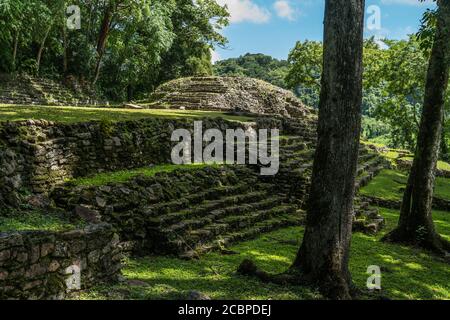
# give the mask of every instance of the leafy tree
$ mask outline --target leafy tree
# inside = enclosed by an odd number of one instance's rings
[[[173,27],[173,31],[176,35],[173,44],[168,52],[163,55],[158,80],[158,84],[171,79],[187,76],[212,74],[211,51],[214,46],[226,46],[227,40],[218,31],[228,24],[228,19],[229,14],[224,6],[222,7],[213,0],[197,0],[194,5],[193,0],[175,0],[176,4],[175,9],[171,17]]]
[[[212,73],[211,55],[210,50],[215,46],[224,46],[227,40],[219,33],[220,29],[228,23],[228,13],[225,7],[220,6],[213,0],[72,0],[0,0],[0,45],[5,49],[0,51],[0,72],[15,72],[38,73],[45,77],[75,79],[83,84],[91,83],[109,98],[122,100],[144,95],[163,82],[178,77]],[[66,26],[67,15],[66,11],[67,5],[77,5],[81,10],[81,30],[69,30]]]
[[[289,65],[287,61],[279,60],[263,54],[252,54],[248,53],[237,58],[233,58],[219,61],[214,65],[214,71],[217,75],[224,76],[244,76],[263,80],[282,88],[287,88],[287,85],[284,79],[287,73]]]
[[[303,42],[297,42],[295,46],[291,51],[289,55],[288,61],[291,66],[287,75],[286,76],[286,82],[289,88],[295,91],[301,100],[306,104],[310,106],[317,107],[319,102],[319,94],[321,86],[321,82],[323,55],[323,47],[321,42],[311,41],[307,41]]]
[[[421,246],[444,255],[450,251],[450,243],[444,239],[436,232],[432,218],[432,205],[435,177],[435,172],[438,158],[445,104],[446,92],[448,86],[450,70],[450,2],[437,0],[438,8],[436,19],[436,28],[427,75],[423,108],[414,160],[403,199],[398,227],[386,236],[385,241],[408,243]]]

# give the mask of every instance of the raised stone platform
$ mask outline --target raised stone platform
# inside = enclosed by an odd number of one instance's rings
[[[70,88],[60,82],[48,79],[34,77],[27,75],[8,75],[0,74],[0,104],[42,105],[93,105],[99,103],[93,93],[87,92],[85,88],[82,88],[78,85],[74,85]]]
[[[17,207],[20,202],[20,190],[25,190],[32,193],[47,193],[55,186],[70,178],[81,177],[101,172],[136,168],[158,164],[169,163],[171,150],[174,144],[170,140],[173,129],[185,128],[192,131],[194,120],[189,118],[180,119],[149,118],[140,120],[115,123],[97,122],[66,124],[32,120],[17,122],[0,122],[0,204]],[[217,128],[223,130],[243,125],[218,118],[216,119],[203,119],[204,128]]]
[[[179,79],[166,83],[161,86],[150,96],[148,100],[143,101],[146,107],[155,108],[171,108],[178,109],[180,108],[198,110],[214,110],[272,115],[288,117],[296,117],[304,119],[309,116],[315,113],[312,109],[305,106],[298,100],[292,92],[279,88],[261,80],[249,78],[231,77],[193,77]]]

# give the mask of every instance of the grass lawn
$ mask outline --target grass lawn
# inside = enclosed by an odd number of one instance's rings
[[[150,257],[127,260],[123,273],[127,280],[125,283],[110,287],[98,287],[80,294],[76,299],[179,299],[185,297],[188,291],[195,290],[208,295],[214,299],[317,299],[322,298],[318,293],[308,288],[292,286],[281,286],[262,283],[253,279],[237,275],[235,271],[242,260],[248,258],[255,260],[259,266],[270,272],[281,272],[288,268],[294,258],[303,233],[303,227],[293,227],[262,235],[258,239],[237,244],[231,248],[238,255],[222,255],[215,252],[207,254],[200,260],[186,261],[171,257]],[[368,265],[379,265],[382,270],[382,294],[393,299],[450,299],[450,269],[447,264],[421,250],[397,245],[387,244],[379,242],[384,232],[376,236],[370,236],[358,233],[354,234],[352,243],[350,267],[355,284],[364,291],[368,275],[366,273]],[[434,218],[439,232],[450,239],[450,213],[435,211]],[[386,231],[391,229],[397,224],[398,214],[391,210],[381,209],[381,213],[387,220]]]
[[[195,170],[204,168],[208,166],[220,166],[215,164],[197,164],[183,165],[166,164],[162,165],[158,165],[150,167],[141,168],[129,170],[124,170],[112,172],[102,173],[95,175],[91,177],[85,177],[69,180],[67,180],[75,185],[94,186],[98,186],[105,185],[111,183],[117,183],[124,182],[133,178],[139,175],[143,175],[147,177],[151,177],[158,173],[165,172],[171,172],[177,170]]]
[[[35,231],[39,230],[56,231],[61,231],[74,229],[78,227],[82,227],[84,225],[80,222],[75,224],[62,217],[42,213],[35,211],[30,212],[21,212],[16,215],[12,215],[5,217],[0,216],[0,232],[19,231]]]
[[[4,105],[0,104],[0,121],[13,121],[33,119],[38,120],[42,119],[50,121],[71,123],[78,122],[82,122],[98,120],[119,121],[133,120],[151,117],[178,118],[184,117],[195,118],[211,117],[216,118],[221,117],[228,120],[244,122],[251,121],[254,119],[247,116],[241,116],[229,115],[223,112],[205,111],[180,110],[160,109],[133,109],[111,108],[81,107],[38,106]]]
[[[401,200],[405,186],[407,182],[407,177],[405,173],[394,170],[383,170],[380,174],[371,181],[368,186],[365,187],[360,190],[361,195],[373,196],[390,200]],[[435,196],[446,200],[450,200],[450,179],[441,177],[436,177]]]

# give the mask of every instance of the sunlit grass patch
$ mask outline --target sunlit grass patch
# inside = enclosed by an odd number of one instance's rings
[[[0,232],[17,231],[34,231],[38,230],[57,231],[70,230],[84,225],[80,222],[75,224],[62,217],[59,217],[53,214],[52,215],[34,211],[32,212],[28,212],[6,217],[0,217]]]
[[[367,186],[363,187],[359,192],[363,195],[372,196],[390,200],[401,200],[407,181],[407,176],[404,172],[393,170],[383,170],[380,174],[373,179]],[[435,190],[434,195],[439,198],[447,200],[450,200],[450,179],[437,176],[435,184]]]
[[[368,185],[364,187],[360,190],[360,194],[369,196],[373,196],[385,199],[392,200],[397,200],[401,199],[402,193],[407,181],[407,178],[405,174],[399,171],[391,170],[383,170],[380,174],[373,179]]]
[[[208,166],[217,167],[221,165],[217,164],[187,164],[181,165],[167,164],[162,165],[156,165],[156,166],[140,168],[128,170],[123,170],[111,172],[102,173],[89,177],[84,177],[70,180],[66,181],[76,185],[94,186],[98,186],[105,185],[111,183],[116,183],[125,182],[137,176],[142,175],[148,177],[156,175],[156,174],[165,172],[167,173],[172,172],[176,170],[196,170],[204,168]]]
[[[169,118],[221,118],[233,121],[245,122],[255,120],[251,117],[245,116],[232,115],[222,112],[209,111],[187,110],[155,109],[135,109],[113,108],[85,107],[55,106],[35,106],[13,105],[4,105],[0,104],[0,121],[15,121],[32,119],[35,120],[44,120],[69,123],[93,121],[123,121],[141,119],[150,117]]]
[[[261,235],[258,239],[240,243],[229,248],[237,255],[224,255],[214,252],[205,255],[199,260],[187,261],[172,257],[151,257],[128,260],[123,272],[128,282],[117,286],[97,288],[83,293],[78,299],[183,299],[190,290],[199,291],[215,299],[320,299],[320,295],[309,288],[294,286],[284,286],[262,283],[254,279],[237,275],[236,270],[242,260],[248,258],[254,260],[258,266],[269,272],[278,273],[285,271],[295,258],[304,231],[303,227],[292,227]],[[380,242],[381,237],[388,231],[395,227],[399,214],[394,210],[381,209],[381,214],[386,218],[387,228],[377,236],[373,236],[357,233],[353,235],[351,250],[350,268],[354,282],[362,291],[366,293],[367,269],[370,265],[380,266],[382,270],[382,294],[392,299],[450,299],[450,267],[425,251],[410,247]],[[434,218],[442,223],[437,225],[437,230],[443,235],[450,235],[450,215],[446,212],[435,211]]]

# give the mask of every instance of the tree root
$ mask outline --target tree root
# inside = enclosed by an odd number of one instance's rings
[[[443,238],[437,234],[433,235],[425,240],[418,240],[414,236],[410,236],[401,229],[397,227],[389,233],[384,236],[381,240],[382,242],[393,243],[401,244],[410,246],[417,247],[430,251],[440,257],[448,257],[450,250],[450,242]]]
[[[301,279],[298,275],[292,274],[288,272],[279,274],[271,274],[260,269],[257,266],[254,262],[248,259],[244,259],[238,268],[237,273],[243,275],[248,276],[252,276],[257,278],[261,281],[267,283],[273,283],[281,285],[286,285],[290,284],[295,285],[301,285],[303,281]]]
[[[292,267],[285,272],[280,274],[271,274],[260,269],[257,266],[254,262],[248,259],[245,259],[238,268],[237,273],[242,275],[255,277],[265,283],[273,283],[279,285],[284,285],[304,286],[309,287],[314,290],[318,289],[321,294],[328,299],[345,300],[356,299],[362,295],[362,292],[352,284],[348,287],[344,286],[342,282],[327,278],[320,283],[312,279],[307,275]]]

